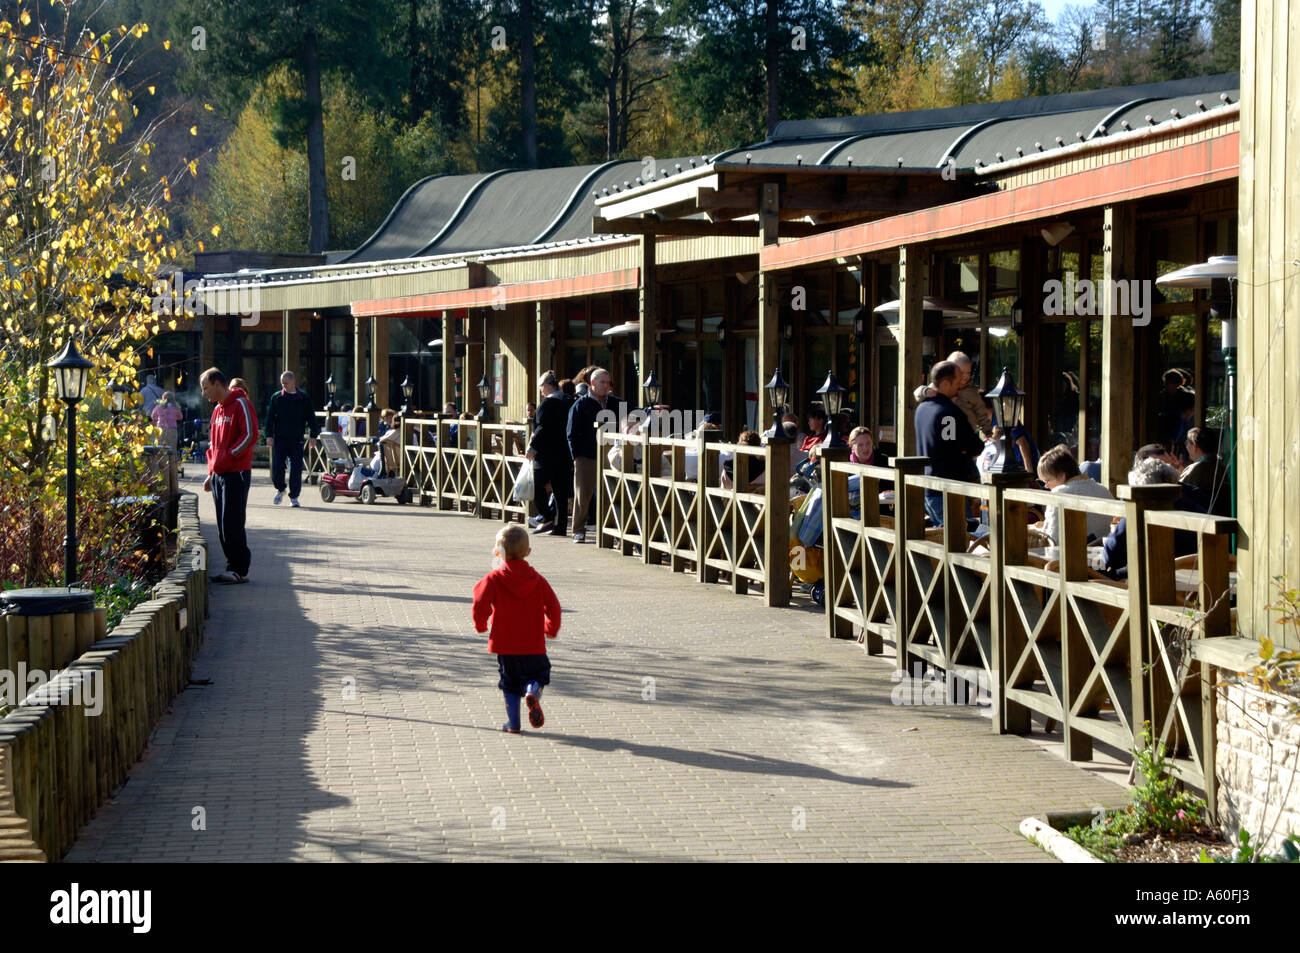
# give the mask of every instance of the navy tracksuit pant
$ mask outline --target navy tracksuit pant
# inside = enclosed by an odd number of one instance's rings
[[[245,527],[247,499],[251,482],[251,470],[212,475],[212,493],[217,515],[219,537],[227,562],[227,570],[243,576],[247,576],[251,559],[251,552],[248,546]]]
[[[277,491],[283,492],[286,488],[284,471],[286,462],[289,466],[288,490],[291,499],[298,499],[301,488],[301,481],[304,464],[304,450],[302,438],[296,440],[276,436],[273,441],[271,459],[271,471],[273,484]]]

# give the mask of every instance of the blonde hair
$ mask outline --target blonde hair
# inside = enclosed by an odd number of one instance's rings
[[[528,533],[521,524],[509,524],[499,531],[496,538],[496,546],[500,551],[502,558],[508,560],[522,558],[527,555],[530,549]]]
[[[865,434],[871,439],[874,446],[874,436],[870,428],[865,426],[858,426],[852,430],[848,438],[848,443],[851,444],[861,435]]]

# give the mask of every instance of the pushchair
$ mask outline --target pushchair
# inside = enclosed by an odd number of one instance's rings
[[[350,444],[338,433],[323,430],[319,436],[332,471],[320,477],[320,491],[323,502],[330,503],[337,496],[357,497],[362,503],[373,504],[380,495],[394,498],[400,505],[410,502],[412,495],[405,479],[386,466],[381,450],[377,467],[362,463],[356,457]]]
[[[824,607],[825,603],[823,530],[822,517],[822,490],[819,464],[812,460],[802,462],[790,480],[791,496],[790,566],[792,575],[801,590],[807,592],[817,606]],[[857,516],[860,508],[860,479],[856,475],[848,477],[850,515]]]

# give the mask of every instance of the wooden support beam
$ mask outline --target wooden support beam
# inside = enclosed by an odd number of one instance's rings
[[[376,403],[382,408],[388,406],[391,401],[389,371],[389,317],[371,317],[371,330],[372,372],[377,382],[376,393]]]
[[[655,336],[659,306],[655,239],[653,235],[643,235],[639,240],[639,325],[637,351],[639,362],[637,369],[640,380],[632,382],[630,387],[625,388],[626,395],[633,405],[639,405],[641,384],[657,366],[657,342]],[[649,495],[648,487],[645,492]]]
[[[369,399],[365,382],[370,373],[369,353],[370,347],[370,322],[367,318],[354,317],[354,352],[353,356],[354,372],[354,405],[359,408],[364,406]]]
[[[1113,493],[1118,485],[1126,484],[1133,452],[1136,448],[1134,417],[1136,403],[1132,396],[1134,376],[1134,325],[1132,315],[1116,313],[1117,295],[1103,295],[1102,364],[1102,454],[1104,482]],[[1113,283],[1139,277],[1136,273],[1136,226],[1133,204],[1125,203],[1105,207],[1103,230],[1103,287],[1115,287]]]
[[[923,245],[904,245],[899,248],[899,272],[900,300],[896,422],[896,451],[898,456],[912,456],[917,448],[914,419],[915,405],[911,394],[922,380],[922,329],[925,274],[924,264],[928,253]]]
[[[305,386],[303,379],[303,369],[299,367],[300,337],[299,330],[299,320],[296,312],[286,310],[282,312],[282,365],[281,370],[289,370],[294,373],[299,387]]]
[[[607,234],[646,235],[711,236],[759,236],[762,228],[754,222],[733,221],[715,222],[700,220],[665,220],[641,218],[637,219],[630,218],[610,220],[594,218],[592,226],[593,232]],[[786,222],[781,225],[782,234],[791,237],[804,237],[822,231],[823,227],[803,222]]]
[[[441,405],[437,409],[440,413],[446,404],[456,404],[454,322],[450,311],[444,310],[442,314],[442,349],[441,354],[442,386]]]
[[[758,380],[761,398],[765,396],[760,389],[779,367],[779,304],[776,300],[776,283],[774,274],[761,272],[758,277],[759,285]],[[779,189],[777,183],[766,183],[762,189],[762,203],[759,210],[759,222],[761,229],[761,242],[764,246],[777,244],[779,223]],[[779,419],[767,400],[760,398],[758,415],[760,431]],[[783,371],[783,376],[788,382],[791,378]]]

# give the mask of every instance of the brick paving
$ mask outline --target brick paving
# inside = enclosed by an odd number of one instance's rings
[[[563,628],[551,651],[554,679],[544,698],[547,726],[512,737],[498,731],[504,715],[494,662],[470,620],[471,585],[489,568],[495,522],[392,503],[321,502],[315,487],[303,487],[303,508],[275,507],[266,472],[256,472],[248,522],[254,555],[249,586],[214,587],[207,639],[189,687],[156,730],[146,756],[114,799],[83,829],[68,861],[661,860],[1051,861],[1016,832],[1027,814],[1123,803],[1121,787],[1046,752],[1036,740],[991,734],[989,721],[972,708],[894,706],[890,700],[892,663],[866,657],[857,644],[824,638],[821,615],[806,608],[780,609],[567,539],[537,538],[532,563],[550,579],[565,609]],[[217,572],[224,567],[206,494],[199,508]]]

